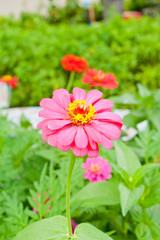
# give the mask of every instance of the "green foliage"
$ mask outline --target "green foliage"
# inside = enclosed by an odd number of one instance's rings
[[[129,114],[123,118],[123,123],[130,127],[132,127],[137,128],[137,124],[145,120],[149,120],[149,125],[158,130],[159,130],[160,126],[159,118],[160,116],[160,100],[159,102],[160,96],[160,89],[159,89],[152,91],[140,84],[137,84],[138,92],[136,92],[132,94],[123,94],[125,95],[111,97],[110,100],[114,102],[115,103],[127,105],[129,104],[131,105],[135,105],[136,107],[135,109],[131,110]]]
[[[119,140],[115,145],[115,149],[109,150],[100,147],[100,155],[112,165],[112,178],[106,182],[89,183],[83,179],[81,166],[84,160],[81,158],[76,159],[76,163],[74,169],[72,179],[71,206],[71,216],[79,224],[76,230],[74,239],[84,240],[103,239],[127,240],[142,239],[158,240],[160,231],[160,222],[159,218],[160,210],[160,164],[154,162],[159,153],[159,132],[148,128],[127,145]],[[66,239],[67,229],[65,215],[65,199],[67,171],[70,157],[70,152],[63,152],[58,150],[43,143],[37,130],[33,130],[23,118],[23,125],[18,127],[1,116],[0,121],[0,126],[1,130],[0,135],[0,234],[2,240],[6,240],[51,239]],[[151,148],[154,140],[156,147],[149,152],[146,148]],[[105,233],[110,233],[111,238]],[[82,222],[88,222],[86,225]],[[24,145],[21,142],[23,139]]]
[[[133,144],[132,144],[134,149],[141,158],[144,159],[145,162],[152,161],[150,162],[157,161],[158,161],[158,156],[160,156],[160,150],[159,146],[160,140],[160,131],[154,130],[152,130],[147,126],[146,130],[140,133],[139,134],[138,136],[134,138]]]
[[[114,205],[119,203],[119,196],[118,187],[118,183],[119,182],[110,180],[109,182],[98,182],[90,184],[89,184],[86,186],[75,195],[71,202],[73,203],[71,204],[76,204],[76,202],[80,202],[80,206],[83,207],[88,207],[92,208],[101,206],[106,205]]]
[[[49,12],[49,16],[47,16],[47,21],[50,23],[67,23],[71,24],[76,23],[89,23],[89,9],[84,6],[79,4],[77,0],[71,1],[73,0],[67,0],[66,3],[65,7],[61,7],[57,6],[58,5],[54,3],[54,0],[50,0]],[[96,21],[101,20],[102,20],[103,14],[103,4],[100,2],[96,3],[94,3],[94,7],[95,17]]]
[[[160,5],[159,0],[126,0],[126,10],[137,11],[141,11],[145,13],[148,13],[152,15],[158,14],[160,11]]]
[[[140,82],[151,89],[155,89],[160,86],[159,78],[160,78],[159,66],[160,54],[160,45],[159,38],[160,30],[159,26],[160,18],[151,19],[150,17],[144,17],[137,25],[137,20],[125,21],[119,17],[109,20],[108,23],[98,23],[90,26],[81,24],[73,25],[67,25],[63,24],[57,25],[52,25],[48,23],[39,16],[33,16],[29,18],[23,17],[19,20],[15,20],[11,18],[0,18],[0,29],[1,33],[0,38],[0,53],[1,57],[0,64],[0,75],[9,74],[19,77],[20,81],[18,87],[13,91],[12,106],[20,106],[37,105],[42,98],[47,97],[51,97],[54,89],[66,87],[68,76],[68,72],[64,72],[60,64],[62,57],[66,54],[72,53],[83,57],[88,61],[91,68],[102,69],[107,72],[111,72],[115,74],[119,83],[119,87],[113,93],[125,93],[126,89],[130,92],[135,90],[135,84]],[[84,87],[88,90],[88,86],[81,83],[81,75],[77,73],[74,86]]]
[[[105,240],[111,240],[113,239],[106,234],[100,231],[91,225],[89,224],[83,223],[81,224],[76,228],[75,233],[78,237],[77,239],[82,240],[93,240],[91,239],[100,240],[98,239]]]
[[[50,239],[55,240],[67,240],[68,238],[66,237],[67,229],[67,222],[65,217],[60,216],[56,216],[56,217],[49,218],[35,223],[31,225],[28,227],[14,238],[14,240],[28,240],[32,239],[37,240],[46,240]]]
[[[69,239],[68,234],[67,222],[66,218],[65,218],[61,216],[55,216],[57,217],[50,218],[43,220],[42,220],[31,225],[19,234],[18,234],[14,240],[30,240],[31,238],[35,240],[49,240],[47,239],[56,240],[65,240]],[[71,238],[74,240],[92,240],[93,238],[96,240],[100,240],[98,239],[105,240],[113,240],[108,235],[100,231],[91,225],[89,224],[84,223],[79,225],[76,229],[74,236]]]

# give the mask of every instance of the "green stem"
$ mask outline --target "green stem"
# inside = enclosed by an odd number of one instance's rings
[[[71,153],[71,157],[69,165],[67,180],[66,193],[66,212],[68,224],[69,234],[70,239],[72,236],[72,228],[71,223],[70,208],[70,194],[71,180],[72,172],[74,167],[75,161],[75,157],[73,153]]]
[[[76,73],[72,72],[70,74],[70,79],[69,77],[68,83],[66,88],[68,91],[69,93],[71,88],[72,87],[75,74]]]
[[[149,162],[149,157],[146,157],[145,160],[145,164],[148,164]]]
[[[149,224],[149,219],[145,208],[141,205],[141,207],[143,214],[144,221],[148,226]]]

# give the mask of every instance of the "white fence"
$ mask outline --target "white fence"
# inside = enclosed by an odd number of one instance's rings
[[[45,15],[47,12],[47,8],[49,5],[49,0],[0,0],[0,16],[6,16],[10,14],[12,14],[16,17],[18,17],[19,16],[21,12],[37,12]],[[65,5],[66,1],[67,0],[54,0],[54,3],[58,5],[63,7]],[[78,1],[82,4],[86,2],[98,2],[98,0],[80,0]]]

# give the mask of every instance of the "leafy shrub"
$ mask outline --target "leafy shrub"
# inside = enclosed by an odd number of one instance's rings
[[[136,11],[142,11],[148,13],[152,15],[158,14],[160,11],[160,4],[159,0],[127,0],[126,3],[126,8],[127,10]]]
[[[78,0],[73,0],[75,1],[69,0],[67,0],[66,3],[65,7],[58,7],[54,2],[54,0],[50,0],[49,13],[49,14],[47,17],[47,21],[49,21],[51,23],[83,23],[81,22],[88,23],[89,21],[89,11],[87,6],[87,8],[84,6],[80,6]],[[103,5],[101,1],[97,2],[99,3],[94,3],[95,18],[97,22],[98,21],[102,20],[103,14]]]
[[[0,29],[1,33],[0,38],[0,54],[1,58],[0,63],[0,75],[8,74],[15,75],[20,78],[20,83],[13,93],[12,106],[20,106],[37,105],[42,97],[51,97],[53,89],[65,87],[68,77],[68,73],[64,72],[60,64],[61,58],[66,54],[72,53],[83,57],[89,62],[89,66],[93,68],[100,69],[114,73],[117,77],[119,82],[119,87],[113,93],[121,93],[135,90],[135,84],[139,82],[147,86],[151,89],[155,89],[160,86],[160,73],[159,69],[160,51],[160,43],[159,38],[160,30],[159,26],[160,18],[153,19],[149,17],[143,17],[140,21],[135,20],[125,21],[119,17],[109,20],[109,22],[100,23],[89,26],[80,24],[72,25],[67,25],[63,24],[54,26],[49,24],[39,16],[23,16],[19,21],[12,18],[0,18]],[[78,74],[73,86],[83,86],[81,82],[81,75]]]
[[[123,123],[130,127],[132,127],[137,128],[137,124],[145,120],[147,120],[152,128],[156,128],[159,129],[160,127],[159,116],[160,118],[160,101],[159,103],[160,95],[160,89],[159,89],[152,91],[140,84],[137,84],[137,91],[133,94],[129,94],[127,93],[120,96],[116,96],[109,98],[115,103],[127,105],[134,105],[135,108],[126,115],[123,120]]]

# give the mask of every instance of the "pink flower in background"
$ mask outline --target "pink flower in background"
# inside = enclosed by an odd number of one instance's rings
[[[121,130],[122,124],[120,116],[112,112],[112,108],[114,105],[111,101],[101,98],[103,93],[97,90],[91,90],[86,94],[85,90],[75,87],[73,90],[73,95],[64,89],[54,90],[52,99],[48,98],[44,99],[40,102],[40,106],[44,109],[39,112],[39,117],[42,117],[44,119],[38,124],[37,128],[42,130],[42,138],[45,142],[48,138],[48,144],[54,147],[56,147],[63,151],[67,151],[72,148],[74,155],[84,157],[87,153],[89,157],[97,157],[99,152],[98,143],[110,150],[113,146],[112,140],[118,140],[121,134]]]
[[[93,86],[101,87],[105,89],[114,89],[118,87],[118,82],[116,82],[116,77],[111,73],[105,73],[101,70],[97,71],[96,69],[88,69],[88,71],[84,73],[82,80],[82,82],[86,84],[90,84],[90,88],[95,87]]]
[[[85,162],[82,165],[83,170],[85,171],[84,176],[85,179],[90,180],[90,182],[106,181],[107,180],[111,178],[111,171],[112,169],[109,163],[101,157],[97,157],[97,158],[90,159],[92,158],[87,158]]]
[[[78,225],[73,219],[71,219],[72,231],[73,234],[75,230]]]

